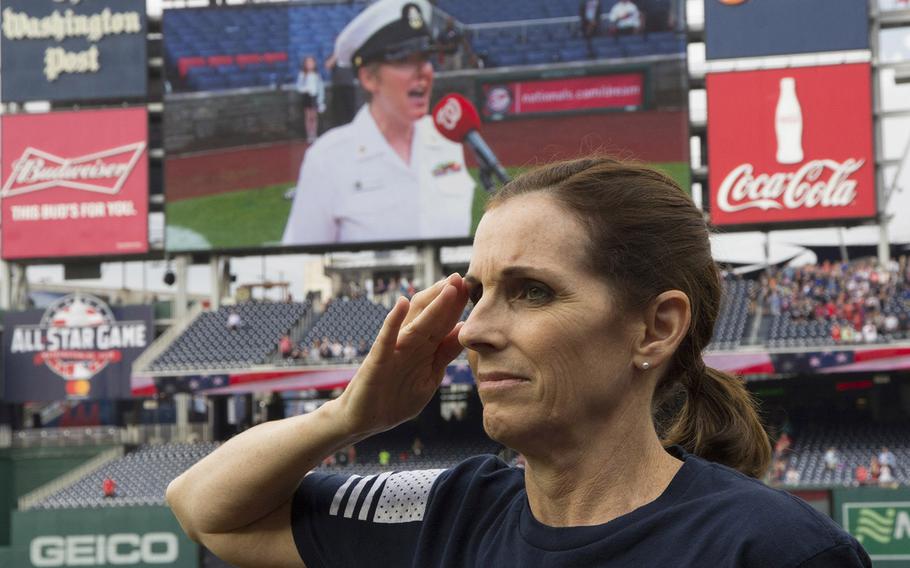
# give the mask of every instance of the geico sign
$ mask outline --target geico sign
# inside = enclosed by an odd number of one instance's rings
[[[178,557],[178,540],[175,534],[167,532],[157,532],[144,534],[123,533],[108,535],[41,536],[33,539],[30,545],[30,561],[34,567],[87,566],[106,565],[167,564],[176,561]]]

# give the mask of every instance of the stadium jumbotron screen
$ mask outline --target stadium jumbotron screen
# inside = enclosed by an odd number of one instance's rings
[[[487,197],[470,150],[454,147],[431,130],[417,132],[457,153],[455,158],[439,153],[406,166],[383,140],[347,142],[329,130],[349,122],[365,100],[350,71],[327,67],[338,33],[365,7],[362,3],[294,4],[167,10],[162,15],[166,87],[164,129],[165,148],[166,242],[167,251],[322,251],[423,243],[450,244],[468,243]],[[463,26],[456,55],[434,54],[431,59],[435,71],[429,108],[448,93],[459,93],[476,104],[484,121],[479,131],[510,175],[544,162],[603,151],[661,166],[687,189],[690,183],[684,21],[677,3],[653,0],[638,2],[643,14],[636,27],[616,30],[605,12],[600,29],[584,37],[576,10],[534,24],[502,28],[471,14],[452,14]],[[304,90],[297,85],[300,66],[312,56],[326,89],[316,135],[307,131]],[[388,180],[407,175],[418,177],[421,199],[411,199]],[[389,175],[366,174],[355,164],[387,160]],[[515,88],[524,92],[499,113],[490,110]],[[447,19],[436,15],[426,23],[438,35],[446,31]],[[300,187],[301,164],[315,139],[315,152]],[[329,197],[313,180],[333,185]],[[451,9],[468,9],[470,3],[452,3]]]

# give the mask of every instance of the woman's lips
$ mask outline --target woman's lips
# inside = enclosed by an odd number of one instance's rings
[[[478,390],[502,390],[530,383],[530,380],[524,377],[506,373],[480,373],[477,378],[477,386]]]

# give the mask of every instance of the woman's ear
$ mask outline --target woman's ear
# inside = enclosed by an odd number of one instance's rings
[[[371,95],[375,93],[378,88],[378,84],[379,80],[378,75],[378,70],[372,63],[358,68],[358,79],[364,89]]]
[[[691,308],[688,296],[680,290],[671,290],[662,293],[653,300],[644,312],[644,333],[640,335],[635,350],[635,359],[640,368],[642,363],[647,362],[647,367],[652,369],[671,359],[677,348],[687,334],[691,318]]]

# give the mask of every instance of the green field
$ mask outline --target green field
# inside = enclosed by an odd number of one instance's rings
[[[172,252],[217,249],[240,249],[279,245],[291,207],[291,201],[284,198],[285,192],[294,184],[281,184],[266,187],[169,202],[166,206],[166,249]],[[690,174],[688,165],[683,161],[651,164],[667,173],[688,192],[690,191]],[[472,234],[480,218],[487,195],[479,186],[474,195]],[[506,169],[513,178],[529,168],[520,167]],[[477,179],[477,168],[472,168],[471,173]]]
[[[165,247],[170,251],[233,248],[251,248],[279,244],[290,212],[291,201],[284,198],[284,193],[295,184],[286,184],[182,200],[168,203],[166,207],[167,238]]]

